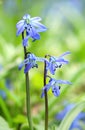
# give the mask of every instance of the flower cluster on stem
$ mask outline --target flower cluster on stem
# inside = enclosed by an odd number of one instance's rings
[[[60,94],[60,84],[71,84],[71,82],[64,80],[58,80],[48,75],[48,70],[50,73],[50,74],[54,75],[56,70],[59,68],[61,68],[64,64],[68,64],[69,62],[68,60],[64,58],[67,55],[71,53],[68,51],[64,53],[58,57],[53,56],[49,55],[46,55],[45,58],[39,57],[34,54],[30,52],[27,52],[27,48],[30,37],[31,38],[33,42],[40,39],[40,32],[43,32],[47,30],[46,26],[41,23],[40,24],[41,19],[40,17],[36,17],[30,18],[32,17],[28,14],[27,14],[25,15],[24,15],[22,20],[19,21],[16,25],[17,31],[16,35],[19,36],[21,33],[22,35],[22,43],[24,50],[24,59],[20,65],[19,66],[19,70],[21,70],[24,66],[24,70],[26,81],[26,95],[27,111],[27,115],[28,119],[29,127],[30,130],[33,130],[32,123],[31,115],[30,100],[30,95],[29,78],[29,73],[27,72],[31,71],[29,70],[35,67],[36,68],[38,68],[38,63],[36,62],[43,62],[44,64],[44,87],[42,88],[42,92],[41,96],[42,98],[45,97],[45,130],[48,130],[48,97],[47,92],[51,89],[54,96],[59,96]],[[49,78],[49,82],[48,83],[46,82],[47,78]]]
[[[63,57],[67,55],[71,53],[68,51],[64,53],[58,57],[47,55],[49,58],[50,59],[46,60],[46,71],[48,72],[49,70],[50,74],[54,75],[56,70],[56,69],[61,68],[64,64],[68,64],[70,62],[68,60]],[[64,80],[59,80],[52,78],[47,74],[47,75],[45,76],[50,78],[48,84],[46,84],[42,90],[41,98],[42,97],[44,97],[44,91],[45,89],[48,93],[48,91],[51,87],[52,92],[54,95],[55,96],[59,96],[60,94],[60,84],[71,84],[71,82]]]
[[[28,73],[30,69],[35,67],[38,68],[38,64],[37,63],[38,61],[42,62],[46,59],[44,58],[37,57],[32,53],[27,53],[27,47],[29,39],[30,37],[34,43],[35,40],[39,40],[40,39],[40,35],[39,32],[43,32],[47,30],[47,29],[44,25],[40,23],[41,19],[42,18],[38,17],[31,18],[29,14],[25,14],[27,15],[24,15],[22,20],[19,21],[16,25],[17,31],[16,35],[18,36],[18,35],[22,34],[22,43],[24,50],[24,60],[19,66],[19,70],[21,70],[23,66],[25,67],[24,70],[26,82],[26,101],[27,113],[27,117],[29,125],[29,129],[32,130],[33,130],[32,122],[31,113],[30,98],[30,93],[29,78],[29,73]]]

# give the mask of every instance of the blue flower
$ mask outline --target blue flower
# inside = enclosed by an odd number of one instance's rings
[[[13,89],[12,88],[11,82],[10,79],[5,79],[5,87],[9,90]],[[7,95],[5,91],[5,89],[4,91],[1,87],[0,90],[0,96],[4,99],[6,99]]]
[[[68,62],[70,62],[63,57],[69,54],[70,54],[69,50],[68,52],[63,53],[62,55],[58,57],[50,56],[49,61],[46,62],[46,70],[48,71],[49,69],[50,73],[54,75],[56,70],[56,68],[60,68],[63,64],[68,64]]]
[[[30,69],[35,67],[38,68],[37,60],[38,61],[43,62],[47,59],[44,58],[36,57],[34,54],[30,53],[26,56],[28,57],[19,65],[19,70],[21,70],[23,66],[25,66],[24,73],[27,73]]]
[[[74,128],[78,128],[79,130],[83,130],[82,129],[79,122],[81,122],[79,121],[85,122],[85,113],[84,112],[80,112],[76,117],[72,123],[69,130],[73,130]],[[67,105],[64,109],[65,110],[63,110],[56,115],[56,119],[61,121],[65,116],[69,111],[70,113],[70,110],[76,105],[73,104],[69,104],[71,105]]]
[[[61,111],[56,115],[56,119],[61,120],[65,117],[66,113],[70,111],[74,106],[74,104],[70,104],[68,105]]]
[[[42,92],[41,97],[44,97],[44,89],[45,91],[46,89],[47,93],[50,88],[52,89],[52,94],[53,92],[54,96],[59,96],[60,94],[60,85],[58,84],[71,84],[71,82],[64,80],[57,80],[53,78],[50,78],[49,83],[45,85],[43,89],[42,88]]]
[[[6,99],[6,94],[4,90],[0,89],[0,97],[3,97],[1,98]]]
[[[25,14],[27,15],[24,15],[22,20],[19,21],[16,25],[17,31],[16,35],[18,36],[19,35],[23,32],[26,31],[26,36],[23,40],[23,46],[27,46],[28,39],[31,37],[33,40],[34,41],[40,39],[40,35],[39,32],[43,32],[47,30],[47,29],[44,25],[39,22],[40,20],[41,22],[41,18],[39,17],[37,17],[31,18],[29,14]]]

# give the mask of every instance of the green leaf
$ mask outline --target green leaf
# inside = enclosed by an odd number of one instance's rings
[[[28,124],[24,124],[21,126],[21,130],[29,130],[29,128]]]
[[[7,122],[0,116],[0,130],[12,130],[9,126]]]
[[[62,121],[58,129],[56,130],[69,130],[70,126],[77,115],[83,110],[85,106],[85,102],[81,102],[77,104],[65,117]]]
[[[3,99],[0,97],[0,105],[2,106],[0,106],[2,110],[2,111],[4,114],[6,118],[10,125],[12,124],[12,119],[10,115],[9,111]],[[1,130],[1,129],[0,128],[0,130]]]
[[[27,122],[26,116],[22,115],[18,115],[12,120],[16,123],[23,123]]]
[[[42,130],[44,130],[44,126],[40,125],[35,125],[34,123],[33,128],[33,130],[40,130],[42,127]],[[25,123],[23,125],[22,123],[21,130],[30,130],[28,125],[29,124]]]

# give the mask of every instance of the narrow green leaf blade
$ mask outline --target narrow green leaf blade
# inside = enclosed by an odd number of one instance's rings
[[[69,130],[70,126],[77,115],[83,110],[85,106],[85,102],[81,102],[77,104],[65,117],[62,121],[58,129],[56,130]]]

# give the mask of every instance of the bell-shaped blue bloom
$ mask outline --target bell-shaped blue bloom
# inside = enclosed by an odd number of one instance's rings
[[[48,71],[49,70],[51,74],[53,74],[54,76],[56,69],[56,68],[60,68],[63,64],[68,64],[70,62],[63,57],[71,53],[68,51],[68,52],[63,53],[62,55],[58,57],[50,56],[49,61],[46,62],[46,70]]]
[[[53,78],[50,78],[49,83],[45,85],[43,89],[42,88],[42,92],[41,97],[44,97],[44,91],[45,89],[48,93],[48,91],[51,87],[52,91],[52,94],[53,92],[54,96],[59,96],[60,94],[60,84],[71,84],[71,82],[64,80],[57,80]]]
[[[23,46],[27,46],[28,39],[31,37],[33,40],[34,41],[40,39],[40,35],[39,32],[43,32],[47,30],[47,29],[44,25],[40,23],[41,19],[42,18],[38,17],[31,18],[29,14],[25,14],[27,15],[24,15],[22,20],[19,21],[16,25],[17,31],[16,35],[18,36],[19,35],[23,32],[26,31],[26,36],[23,40]]]
[[[84,124],[85,122],[85,112],[80,112],[73,121],[69,129],[70,130],[72,130],[78,128],[80,130],[82,130],[82,128],[79,122],[82,121]],[[64,117],[65,117],[68,112],[70,112],[70,110],[76,105],[72,104],[67,105],[62,111],[61,111],[56,115],[56,119],[62,121]]]
[[[30,69],[35,67],[38,68],[38,66],[37,61],[42,62],[43,62],[47,59],[44,58],[36,57],[34,54],[30,53],[26,56],[28,57],[19,65],[19,70],[21,70],[23,66],[25,66],[24,73],[27,73]]]

